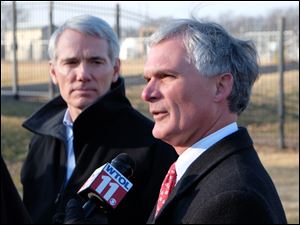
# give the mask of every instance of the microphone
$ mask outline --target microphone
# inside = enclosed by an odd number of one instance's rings
[[[110,210],[115,209],[128,192],[133,186],[131,182],[127,178],[132,177],[135,167],[135,162],[125,153],[121,153],[110,162],[112,163],[107,163],[95,170],[94,172],[84,184],[77,193],[87,201],[82,207],[86,218],[90,215],[97,206],[106,212]]]

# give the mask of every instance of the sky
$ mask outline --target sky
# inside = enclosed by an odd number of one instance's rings
[[[120,3],[121,7],[141,13],[155,18],[165,16],[171,16],[175,18],[188,18],[191,12],[196,13],[197,16],[205,17],[218,18],[222,14],[229,12],[233,15],[237,16],[241,15],[248,16],[262,16],[267,13],[275,9],[280,9],[292,7],[299,7],[299,1],[233,1],[177,1],[173,2],[167,1],[135,1],[137,2],[129,1],[113,1]]]
[[[60,10],[55,10],[54,15],[54,23],[59,25],[63,23],[66,19],[75,15],[73,9],[76,8],[76,14],[86,14],[86,10],[91,9],[96,11],[95,15],[102,15],[96,10],[103,6],[104,11],[106,6],[114,9],[116,3],[120,3],[121,10],[125,9],[130,12],[135,12],[143,16],[148,16],[151,18],[167,17],[180,18],[189,18],[192,13],[198,18],[218,19],[222,15],[237,16],[241,15],[246,16],[262,16],[269,13],[275,9],[284,9],[292,7],[299,8],[299,1],[217,1],[148,1],[78,1],[74,2],[58,1],[54,1],[54,8]],[[29,19],[19,26],[38,26],[43,26],[48,24],[48,2],[44,2],[38,1],[34,2],[30,1],[16,1],[22,3],[23,7],[32,12]],[[108,17],[102,17],[112,25],[115,23],[114,12]],[[84,10],[79,10],[82,4]]]

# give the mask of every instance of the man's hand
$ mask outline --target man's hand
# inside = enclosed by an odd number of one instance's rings
[[[83,209],[81,204],[78,200],[74,199],[70,199],[68,203],[67,202],[64,224],[108,224],[108,221],[106,216],[102,213],[98,211],[94,212],[87,218],[85,217]]]

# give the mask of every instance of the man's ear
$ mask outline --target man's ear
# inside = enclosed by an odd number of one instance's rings
[[[216,76],[216,86],[215,101],[218,101],[216,102],[222,101],[228,98],[228,97],[231,93],[233,87],[234,81],[232,74],[228,73],[227,73],[220,75]]]
[[[50,73],[51,78],[53,83],[56,85],[58,85],[58,81],[56,75],[57,77],[56,72],[55,65],[53,61],[49,61]]]
[[[112,82],[116,82],[118,79],[120,75],[120,67],[121,63],[119,58],[116,58],[115,61],[114,68],[114,72]]]

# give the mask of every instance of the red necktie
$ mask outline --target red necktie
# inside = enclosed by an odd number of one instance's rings
[[[176,183],[176,176],[175,163],[173,163],[170,168],[161,186],[161,187],[158,200],[157,202],[157,206],[155,216],[156,216],[162,207],[172,191]]]

